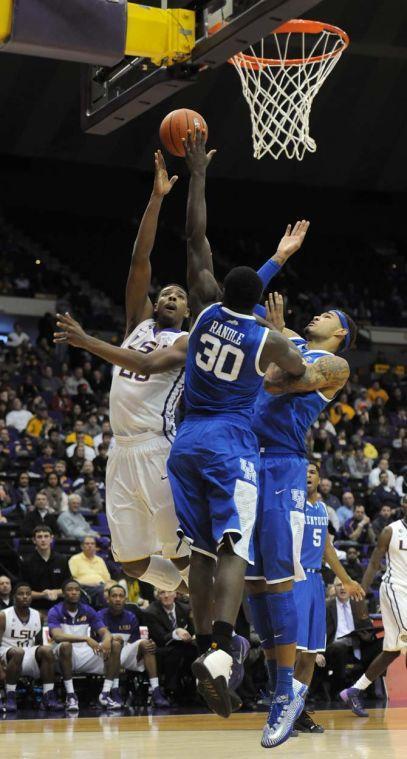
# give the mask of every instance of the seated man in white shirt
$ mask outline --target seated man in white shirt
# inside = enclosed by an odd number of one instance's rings
[[[8,334],[7,343],[8,347],[12,347],[15,348],[20,346],[25,348],[30,346],[30,339],[28,334],[24,332],[20,323],[16,322],[14,324],[14,330]]]
[[[387,483],[390,488],[395,488],[396,484],[396,478],[394,473],[390,470],[389,465],[387,458],[381,458],[378,462],[378,466],[371,470],[368,481],[369,488],[373,489],[374,488],[379,486],[380,482],[379,477],[382,471],[388,473],[388,483]]]
[[[372,622],[369,617],[366,601],[352,601],[339,578],[334,578],[335,598],[328,601],[326,606],[327,620],[327,644],[325,656],[327,668],[333,671],[331,686],[331,696],[336,697],[339,691],[344,687],[346,675],[346,664],[360,662],[363,667],[366,663],[370,663],[381,650],[383,643],[376,638]]]
[[[13,427],[20,432],[24,431],[29,421],[33,416],[31,412],[24,408],[20,399],[15,397],[12,404],[12,410],[6,414],[6,423],[7,427]]]

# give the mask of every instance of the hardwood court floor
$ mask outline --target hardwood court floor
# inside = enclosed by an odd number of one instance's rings
[[[265,714],[235,714],[227,721],[212,715],[149,716],[141,717],[105,716],[85,718],[18,720],[7,718],[0,722],[0,756],[6,759],[81,759],[216,759],[253,759],[267,755],[265,749],[260,748],[259,738]],[[288,741],[282,746],[267,753],[288,758],[315,759],[317,752],[331,759],[338,757],[345,759],[405,759],[407,748],[407,708],[372,709],[368,719],[359,719],[346,710],[317,712],[316,717],[326,728],[324,735],[301,735]]]

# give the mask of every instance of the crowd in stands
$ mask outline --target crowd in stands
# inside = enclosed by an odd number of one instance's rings
[[[109,447],[114,443],[109,420],[110,366],[83,352],[53,345],[54,317],[50,313],[38,320],[38,337],[32,341],[17,322],[4,345],[0,343],[0,610],[12,605],[12,586],[21,580],[31,585],[33,607],[38,610],[45,625],[52,609],[66,601],[66,582],[72,577],[80,586],[81,600],[99,613],[117,606],[135,615],[133,642],[142,628],[149,628],[143,652],[152,690],[157,689],[159,675],[165,691],[156,691],[156,704],[193,697],[194,685],[189,666],[196,654],[192,621],[187,598],[176,596],[126,578],[111,554],[109,533],[105,512],[105,473]],[[382,355],[374,365],[355,371],[343,391],[322,415],[309,434],[309,455],[320,462],[321,479],[320,492],[329,512],[331,537],[351,577],[360,581],[378,535],[387,524],[401,516],[401,505],[407,500],[407,378],[404,367],[392,367]],[[93,326],[105,326],[104,315],[111,302],[66,268],[48,261],[46,271],[37,266],[29,270],[19,261],[27,258],[26,238],[1,225],[2,251],[0,293],[27,294],[54,289],[60,300],[69,293],[70,306],[80,313],[92,302]],[[248,701],[254,700],[262,678],[260,650],[243,607],[241,625],[253,642],[246,690]],[[361,643],[361,661],[365,662],[377,647],[372,638]],[[333,669],[332,695],[343,685],[344,667]],[[341,599],[341,590],[326,569],[327,599],[332,593]],[[328,599],[327,614],[332,623],[327,644],[335,644],[335,622]],[[379,613],[377,585],[368,601],[370,613]],[[109,597],[109,588],[122,586],[119,602]],[[334,660],[328,648],[325,663],[327,672]],[[368,624],[364,616],[362,627],[366,631]]]

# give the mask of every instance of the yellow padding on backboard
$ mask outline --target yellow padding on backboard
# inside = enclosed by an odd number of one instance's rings
[[[128,3],[127,10],[127,30],[125,54],[131,56],[150,58],[156,65],[167,64],[187,59],[195,44],[195,12],[182,9],[162,9]]]
[[[0,0],[0,43],[5,41],[10,35],[11,31],[13,11],[14,0]]]

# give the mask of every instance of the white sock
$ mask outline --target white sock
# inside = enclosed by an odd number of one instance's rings
[[[54,688],[54,684],[52,683],[44,683],[43,686],[43,694],[45,694],[48,692],[53,690]]]
[[[180,573],[173,563],[169,560],[165,559],[161,556],[155,555],[150,556],[150,563],[145,573],[138,578],[141,580],[147,582],[161,590],[166,590],[171,591],[176,590],[181,583],[182,577]]]
[[[6,682],[6,693],[13,692],[15,692],[17,687],[17,684],[7,684]]]
[[[360,690],[364,690],[368,688],[372,683],[365,675],[362,675],[355,683],[352,687],[356,688]]]
[[[158,677],[154,677],[149,680],[152,690],[153,690],[158,687],[159,687],[159,681]]]
[[[119,678],[115,678],[113,681],[113,689],[115,689],[119,688]]]
[[[65,681],[64,679],[64,684],[65,690],[68,696],[69,695],[74,694],[73,680],[72,679]]]
[[[102,693],[107,693],[111,691],[113,684],[113,680],[105,679],[103,683]]]

